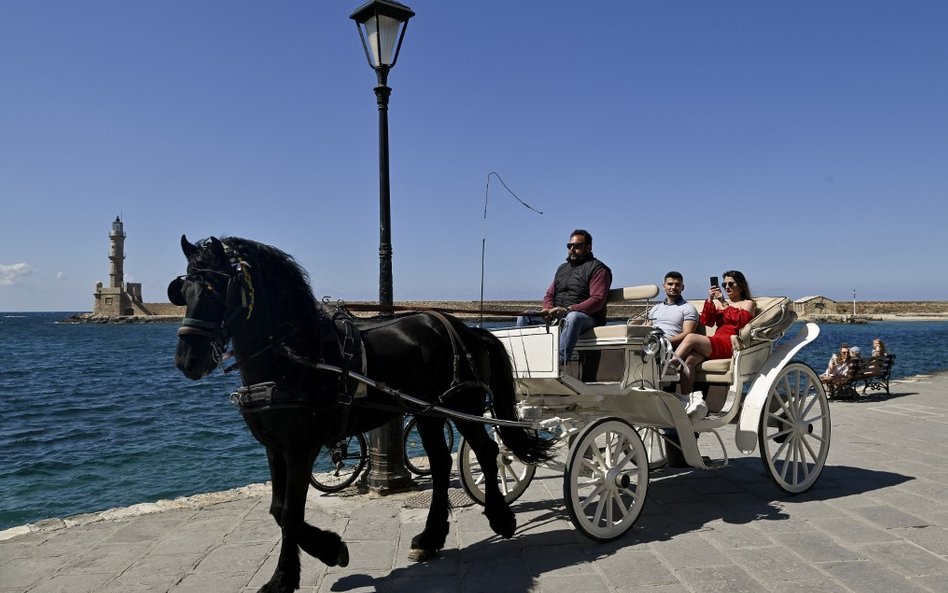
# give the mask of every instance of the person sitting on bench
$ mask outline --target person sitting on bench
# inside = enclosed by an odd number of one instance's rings
[[[845,343],[840,346],[838,353],[832,356],[824,373],[820,375],[821,381],[826,382],[833,379],[841,378],[848,373],[850,373],[851,361],[851,355],[849,346]]]
[[[888,354],[884,342],[878,337],[873,340],[873,349],[871,355],[872,358],[880,358],[885,356]]]
[[[720,286],[710,286],[699,321],[706,326],[716,326],[715,334],[710,337],[696,333],[688,334],[678,346],[675,353],[678,358],[684,361],[680,383],[680,398],[691,420],[705,417],[708,408],[701,391],[694,391],[695,371],[698,365],[705,360],[731,358],[733,353],[731,336],[736,335],[753,317],[756,306],[746,279],[742,272],[734,270],[724,272],[722,285],[727,295],[725,300]]]

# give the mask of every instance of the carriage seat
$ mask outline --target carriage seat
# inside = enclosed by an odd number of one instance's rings
[[[616,324],[595,327],[581,334],[576,345],[577,349],[586,349],[609,344],[624,343],[628,340],[641,340],[647,335],[650,328],[640,325]],[[659,286],[652,284],[610,289],[607,298],[607,305],[623,305],[640,304],[657,296],[659,292]]]
[[[780,338],[797,318],[788,297],[757,297],[755,301],[755,315],[747,325],[731,338],[734,353],[731,359],[708,360],[698,365],[696,380],[700,382],[731,384],[734,378],[733,373],[735,366],[739,363],[741,375],[746,377],[758,373],[769,356],[772,349],[772,342]],[[713,335],[715,328],[708,328],[699,324],[698,332],[708,336]],[[703,306],[703,301],[691,301],[700,312]]]

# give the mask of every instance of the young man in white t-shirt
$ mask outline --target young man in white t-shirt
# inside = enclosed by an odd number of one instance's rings
[[[699,319],[699,315],[695,307],[683,298],[684,283],[682,273],[675,271],[670,271],[665,275],[663,287],[666,295],[665,300],[651,308],[647,316],[648,325],[662,329],[672,346],[677,347],[683,338],[696,330]]]

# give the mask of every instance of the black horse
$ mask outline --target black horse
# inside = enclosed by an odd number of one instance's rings
[[[172,281],[167,292],[172,303],[186,306],[186,316],[179,329],[175,365],[186,377],[197,381],[221,365],[225,348],[230,342],[235,360],[230,368],[239,368],[243,386],[234,397],[251,432],[266,449],[272,483],[271,513],[283,532],[278,564],[270,581],[260,591],[286,592],[298,589],[300,573],[299,548],[330,566],[348,564],[348,548],[338,534],[311,526],[303,520],[310,473],[320,447],[336,442],[341,436],[376,428],[406,410],[392,390],[460,412],[480,416],[489,408],[500,419],[515,420],[512,367],[503,345],[489,331],[469,327],[447,314],[416,313],[357,324],[358,331],[341,331],[322,305],[314,299],[306,272],[288,255],[273,247],[242,238],[211,238],[193,245],[182,235],[181,246],[188,261],[187,274]],[[419,415],[418,429],[431,464],[433,494],[424,530],[412,539],[410,559],[425,560],[435,557],[444,545],[448,531],[448,487],[452,458],[442,434],[444,417],[408,407]],[[517,523],[498,486],[496,460],[498,448],[481,422],[460,420],[455,425],[473,449],[485,476],[485,513],[494,532],[506,538],[513,536]],[[548,458],[549,444],[534,432],[511,426],[500,426],[501,440],[521,459],[530,463]],[[361,333],[362,352],[372,387],[364,394],[354,393],[348,371],[358,354],[339,346]]]

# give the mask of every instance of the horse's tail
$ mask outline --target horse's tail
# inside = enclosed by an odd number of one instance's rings
[[[490,370],[489,387],[493,395],[493,409],[498,418],[508,420],[518,420],[515,408],[516,401],[515,394],[514,371],[508,354],[502,342],[489,331],[481,328],[472,328],[488,352]],[[537,431],[515,427],[499,426],[501,440],[524,463],[538,463],[552,458],[551,450],[554,444],[552,440],[542,438]]]

